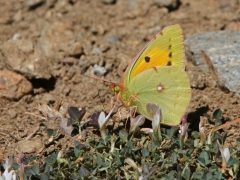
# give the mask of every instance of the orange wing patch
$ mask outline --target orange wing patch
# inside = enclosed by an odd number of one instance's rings
[[[171,57],[171,53],[164,51],[157,47],[153,47],[144,57],[138,60],[139,63],[138,66],[135,66],[131,73],[130,79],[143,71],[144,71],[147,69],[159,66],[171,66],[172,64],[171,59],[172,58],[168,56],[170,55]]]

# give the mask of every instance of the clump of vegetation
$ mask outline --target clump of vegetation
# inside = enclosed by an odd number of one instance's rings
[[[19,163],[13,163],[13,156],[9,157],[4,164],[5,171],[2,175],[2,179],[9,177],[14,178],[15,175],[19,179],[137,179],[141,180],[148,179],[221,179],[240,179],[239,167],[240,163],[240,139],[237,139],[237,146],[231,148],[223,147],[226,138],[226,134],[221,135],[216,131],[212,131],[207,134],[204,125],[200,121],[199,131],[189,131],[188,124],[184,116],[180,128],[180,133],[178,127],[172,127],[172,128],[160,126],[161,116],[161,109],[153,104],[148,104],[147,109],[153,116],[152,129],[147,129],[148,134],[141,133],[141,126],[145,120],[143,116],[134,117],[132,111],[130,116],[131,126],[129,131],[122,129],[118,131],[109,131],[112,127],[107,126],[108,121],[112,111],[106,116],[103,112],[98,116],[86,122],[99,128],[102,138],[97,138],[93,136],[87,138],[86,142],[82,143],[75,141],[74,146],[65,152],[60,151],[51,153],[42,163],[39,157],[19,157]],[[80,111],[74,107],[70,107],[68,111],[70,118],[68,125],[73,127],[77,127],[79,134],[86,125],[82,120],[85,110]],[[219,109],[217,112],[213,113],[213,117],[208,116],[211,123],[217,120],[216,126],[221,122],[222,114]],[[48,133],[50,137],[57,137],[57,132],[49,129]]]

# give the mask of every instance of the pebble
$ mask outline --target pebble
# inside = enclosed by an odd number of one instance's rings
[[[20,35],[15,35],[15,37],[3,43],[2,47],[1,45],[1,50],[5,58],[5,63],[13,69],[14,71],[19,72],[25,77],[29,79],[38,79],[40,78],[45,79],[49,79],[51,78],[50,63],[48,59],[44,56],[42,55],[41,51],[38,50],[40,49],[35,49],[35,48],[31,40],[25,39],[21,39],[15,38],[19,36]]]
[[[94,67],[94,73],[96,73],[102,76],[103,75],[108,71],[103,67],[99,66],[96,64],[95,63],[93,69]]]
[[[0,98],[5,98],[11,100],[18,100],[23,96],[31,92],[33,88],[31,83],[24,77],[21,75],[11,71],[5,70],[0,70]]]
[[[19,147],[21,152],[24,153],[32,153],[37,152],[42,148],[42,144],[41,140],[36,139],[34,140],[23,140],[18,142]]]
[[[116,2],[116,0],[102,0],[102,3],[105,4],[115,4]]]

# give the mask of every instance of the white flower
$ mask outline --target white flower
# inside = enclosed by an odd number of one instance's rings
[[[133,117],[134,112],[135,111],[131,109],[130,112],[130,123],[131,127],[130,131],[135,131],[137,127],[138,127],[144,124],[145,120],[145,117],[141,115],[136,116],[138,117]]]
[[[16,175],[14,171],[13,169],[12,171],[12,169],[14,162],[14,157],[12,153],[6,160],[5,164],[3,164],[5,170],[2,176],[3,177],[0,177],[1,179],[6,180],[16,180]]]
[[[106,133],[106,126],[109,119],[114,109],[114,106],[106,117],[105,118],[105,113],[103,112],[101,112],[98,118],[99,128],[100,126],[100,132],[103,139],[105,141],[107,136]]]
[[[146,107],[147,110],[149,114],[152,118],[152,124],[154,136],[156,141],[161,141],[162,139],[160,125],[162,117],[161,109],[160,109],[158,105],[152,103],[148,103]]]
[[[222,161],[222,167],[225,168],[227,167],[228,160],[230,159],[230,153],[229,148],[223,148],[219,142],[218,139],[217,142],[219,147],[220,153],[221,151]]]

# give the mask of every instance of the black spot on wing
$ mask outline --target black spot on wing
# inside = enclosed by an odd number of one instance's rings
[[[168,54],[169,58],[173,57],[172,56],[172,52],[171,52]]]
[[[149,63],[150,62],[150,58],[151,57],[147,56],[144,58],[146,63]]]

